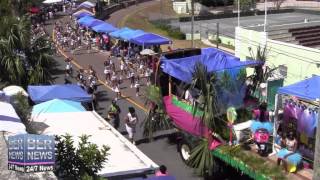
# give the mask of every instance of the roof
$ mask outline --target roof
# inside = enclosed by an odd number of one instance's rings
[[[124,27],[120,29],[109,34],[111,37],[115,38],[119,38],[121,32],[122,33],[127,31],[131,31],[133,30],[127,27]]]
[[[315,101],[320,99],[320,90],[319,92],[320,84],[320,76],[315,75],[310,78],[304,80],[287,86],[282,87],[278,89],[278,94],[283,94],[288,95],[295,96],[299,98],[311,101]]]
[[[168,59],[162,55],[161,60],[161,67],[164,72],[184,82],[189,83],[192,81],[192,74],[194,70],[196,63],[201,63],[207,67],[208,72],[216,72],[238,68],[244,67],[251,66],[261,65],[261,62],[257,61],[247,60],[249,61],[242,61],[238,58],[225,52],[215,48],[202,48],[201,51],[201,55],[196,55],[188,57],[172,59]]]
[[[8,132],[14,134],[18,134],[27,133],[25,125],[22,123],[20,119],[12,105],[6,102],[0,102],[0,131]]]
[[[147,33],[142,30],[131,30],[133,31],[128,31],[121,33],[120,34],[120,38],[127,41],[139,36],[144,35],[142,34],[146,34]]]
[[[80,102],[91,102],[92,98],[87,92],[77,85],[71,84],[68,84],[64,85],[55,85],[35,86],[28,86],[28,92],[30,97],[32,101],[36,103],[36,104],[54,99],[63,99],[75,101]]]
[[[101,171],[98,172],[99,175],[106,177],[136,173],[140,173],[158,168],[158,165],[156,164],[131,143],[122,135],[100,116],[95,112],[88,111],[84,112],[62,113],[42,113],[34,119],[35,123],[44,122],[48,128],[43,129],[43,134],[50,135],[63,135],[68,133],[75,137],[77,137],[83,134],[92,135],[89,139],[92,143],[96,143],[100,147],[104,145],[110,146],[108,161],[104,165]]]
[[[130,40],[133,44],[134,43],[138,45],[145,46],[157,45],[170,44],[173,42],[171,40],[162,36],[152,33],[146,33],[142,35],[134,38]]]
[[[80,102],[71,101],[69,100],[54,99],[52,100],[35,105],[32,110],[32,114],[47,113],[68,112],[79,112],[86,111],[86,109],[82,106]]]
[[[96,31],[94,32],[103,33],[108,33],[113,32],[118,30],[118,28],[117,28],[112,25],[108,23],[105,22],[103,23],[92,27],[92,30]]]

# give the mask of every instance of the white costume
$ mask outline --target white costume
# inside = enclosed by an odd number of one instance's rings
[[[137,121],[137,117],[132,117],[131,113],[129,113],[127,114],[128,122],[125,123],[126,130],[128,133],[130,139],[132,139],[135,132],[135,128],[138,120]]]

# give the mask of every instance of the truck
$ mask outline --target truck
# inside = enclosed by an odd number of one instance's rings
[[[251,109],[259,103],[251,100],[257,100],[249,97],[250,89],[246,83],[247,80],[245,68],[255,68],[255,70],[261,68],[264,62],[251,60],[247,61],[241,61],[236,57],[218,49],[212,48],[204,48],[202,49],[186,49],[169,52],[162,54],[155,73],[154,84],[160,94],[161,103],[151,107],[163,108],[162,112],[164,112],[177,130],[171,137],[177,144],[177,149],[182,159],[188,165],[198,169],[199,174],[209,179],[215,178],[220,179],[263,179],[284,178],[280,168],[248,150],[246,148],[250,149],[249,143],[241,142],[250,140],[250,124],[246,122],[251,119]],[[234,123],[228,121],[227,111],[230,107],[234,108],[237,115]],[[208,115],[212,118],[208,120]]]

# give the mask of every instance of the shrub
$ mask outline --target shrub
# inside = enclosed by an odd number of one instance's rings
[[[167,32],[170,37],[175,39],[184,40],[185,38],[185,34],[181,32],[178,28],[172,28],[171,26],[158,22],[153,22],[154,25],[158,28]]]
[[[104,145],[100,151],[97,145],[90,142],[88,140],[90,136],[86,135],[82,135],[79,142],[78,147],[74,147],[74,142],[71,135],[66,134],[62,136],[56,136],[56,162],[55,173],[59,178],[66,179],[90,179],[91,176],[94,179],[98,179],[97,172],[102,169],[103,163],[107,161],[108,152],[110,148]]]

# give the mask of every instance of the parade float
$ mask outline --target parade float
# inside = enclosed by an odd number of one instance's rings
[[[203,176],[207,176],[219,178],[226,178],[222,175],[229,167],[228,177],[244,179],[250,178],[255,179],[284,179],[285,177],[280,167],[255,153],[251,150],[246,149],[244,145],[251,140],[251,133],[245,137],[243,130],[249,130],[253,123],[251,113],[253,109],[259,105],[259,102],[250,97],[245,69],[249,67],[260,70],[265,62],[251,60],[245,61],[241,61],[237,58],[220,50],[213,48],[206,48],[204,49],[180,50],[175,53],[169,53],[162,55],[158,64],[159,68],[157,69],[154,82],[153,91],[153,96],[158,93],[162,101],[156,101],[152,103],[148,117],[154,120],[149,122],[145,120],[144,124],[151,127],[152,122],[167,124],[154,119],[155,112],[159,111],[166,114],[169,120],[178,131],[178,144],[177,148],[183,160],[190,166],[195,168],[197,173]],[[166,119],[165,117],[159,118],[157,119]]]

